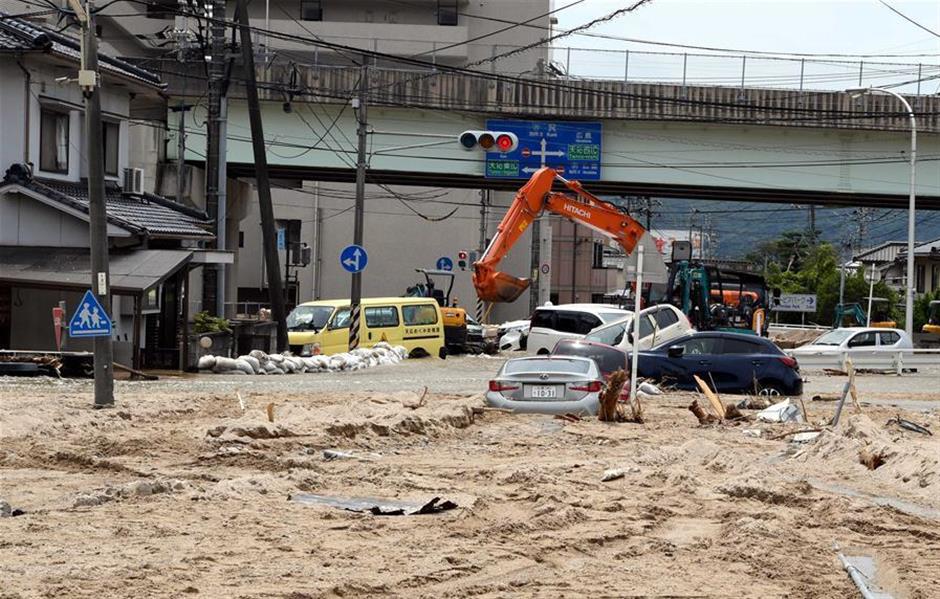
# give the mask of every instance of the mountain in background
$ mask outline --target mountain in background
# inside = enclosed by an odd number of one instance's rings
[[[810,208],[804,205],[676,199],[661,199],[652,209],[651,222],[653,229],[670,229],[689,230],[690,224],[697,230],[701,228],[706,233],[706,254],[728,259],[741,259],[763,242],[774,239],[789,231],[809,230]],[[888,241],[904,241],[907,237],[907,211],[891,209],[868,209],[816,206],[816,227],[822,240],[837,246],[846,243],[855,248],[869,248]],[[916,237],[921,243],[940,238],[940,219],[931,210],[917,212]],[[632,210],[633,215],[645,225],[647,216],[644,211]]]

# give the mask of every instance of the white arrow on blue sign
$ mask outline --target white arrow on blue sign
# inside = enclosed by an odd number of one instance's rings
[[[365,249],[358,245],[353,244],[348,246],[343,249],[340,255],[340,264],[345,270],[351,273],[356,273],[361,272],[365,269],[368,262],[368,257]]]
[[[439,270],[453,271],[453,262],[451,258],[445,256],[439,258],[436,263],[436,268]]]
[[[109,316],[91,290],[87,290],[77,307],[75,312],[69,322],[69,335],[74,338],[110,336],[112,332],[112,324]]]

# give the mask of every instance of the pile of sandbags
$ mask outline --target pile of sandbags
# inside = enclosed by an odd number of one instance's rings
[[[300,357],[287,352],[283,354],[268,354],[259,350],[253,350],[249,354],[236,358],[208,355],[200,357],[198,361],[198,369],[202,372],[210,372],[219,374],[272,375],[311,372],[326,372],[353,371],[380,365],[395,364],[406,358],[409,352],[402,346],[393,346],[381,341],[371,348],[362,348],[329,356],[323,355]]]

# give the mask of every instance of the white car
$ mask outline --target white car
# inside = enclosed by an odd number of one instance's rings
[[[672,339],[680,337],[693,331],[690,321],[679,309],[671,305],[665,304],[648,307],[640,311],[638,348],[642,350],[650,349]],[[597,328],[584,337],[585,340],[607,344],[629,352],[633,346],[632,340],[634,328],[632,314],[628,317]]]
[[[632,312],[607,304],[563,304],[561,305],[546,305],[536,309],[531,319],[527,345],[529,351],[539,355],[549,354],[560,339],[579,339],[596,328],[632,315]]]
[[[874,350],[898,350],[913,349],[913,342],[904,330],[889,328],[862,327],[848,327],[835,329],[824,334],[809,344],[790,350],[790,354],[797,357],[802,355],[835,354],[869,351]]]

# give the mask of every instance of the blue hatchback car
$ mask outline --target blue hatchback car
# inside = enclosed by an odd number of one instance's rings
[[[803,383],[796,359],[785,354],[770,340],[752,335],[721,332],[701,332],[674,339],[653,349],[638,352],[638,375],[660,381],[673,383],[680,389],[698,389],[692,375],[697,375],[709,384],[713,380],[718,391],[731,393],[753,391],[756,385],[762,394],[775,395],[802,395]]]

